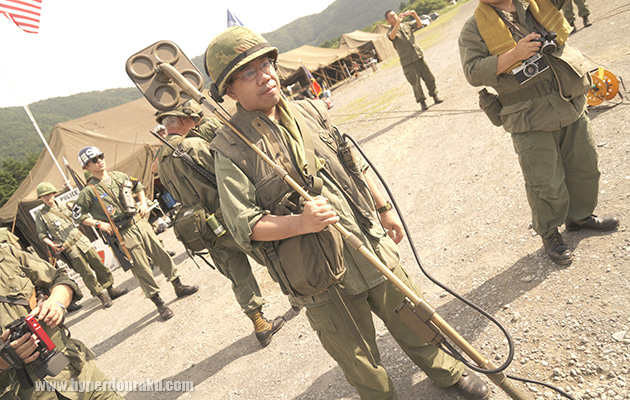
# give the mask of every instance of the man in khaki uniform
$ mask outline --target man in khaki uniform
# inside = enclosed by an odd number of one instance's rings
[[[36,378],[32,373],[33,369],[32,362],[37,359],[33,337],[27,334],[8,343],[9,331],[3,328],[19,318],[31,315],[35,316],[58,350],[66,356],[70,362],[58,375],[43,377],[49,386],[57,390],[37,391],[35,385],[31,388],[22,387],[17,378],[17,369],[21,369],[23,365],[12,365],[0,356],[0,398],[8,400],[56,400],[60,399],[81,400],[88,398],[98,400],[119,400],[124,399],[108,387],[103,390],[83,393],[71,390],[70,383],[78,381],[88,384],[92,382],[108,382],[107,378],[96,366],[94,353],[83,343],[67,335],[66,330],[59,328],[66,308],[73,299],[80,299],[81,293],[62,268],[57,270],[41,259],[7,244],[0,244],[0,275],[5,279],[0,279],[0,326],[2,330],[0,345],[10,346],[25,365],[25,369],[35,384]],[[48,291],[48,298],[31,310],[29,301],[36,287]],[[4,354],[8,350],[3,349],[0,354]],[[67,390],[61,391],[65,383]]]
[[[490,391],[477,376],[464,370],[464,365],[437,348],[422,341],[393,311],[406,297],[354,248],[346,245],[330,224],[340,222],[416,293],[421,294],[400,264],[396,244],[403,236],[400,222],[366,172],[365,163],[358,162],[330,120],[324,102],[307,100],[289,103],[282,97],[279,80],[274,67],[279,50],[270,46],[263,37],[244,27],[236,26],[228,29],[212,40],[206,51],[206,66],[214,83],[213,91],[222,96],[226,94],[237,101],[237,111],[229,121],[295,179],[314,193],[320,193],[314,201],[302,202],[284,181],[228,127],[220,129],[211,145],[214,155],[221,208],[227,225],[235,240],[245,251],[255,253],[264,259],[269,271],[293,303],[305,307],[307,317],[325,349],[341,367],[349,383],[354,386],[362,399],[396,399],[392,381],[380,361],[372,316],[372,311],[383,320],[389,331],[411,359],[440,387],[453,386],[470,399],[487,399]]]
[[[435,79],[426,62],[422,49],[416,44],[414,33],[422,27],[422,23],[415,10],[399,15],[392,10],[388,10],[385,14],[386,20],[391,26],[387,34],[399,56],[404,75],[413,88],[416,102],[420,103],[422,110],[427,110],[426,98],[423,91],[421,82],[424,81],[427,87],[429,94],[434,100],[435,104],[444,102],[438,95]],[[406,15],[410,15],[415,20],[405,23],[401,22]]]
[[[114,289],[114,278],[111,272],[103,263],[100,257],[87,238],[79,230],[75,225],[71,217],[71,212],[66,203],[58,204],[54,198],[57,192],[53,184],[48,182],[41,182],[36,189],[37,195],[44,203],[42,209],[37,212],[35,220],[39,238],[48,245],[53,253],[65,253],[71,261],[71,267],[80,275],[91,294],[99,299],[105,308],[111,307],[113,300],[127,293],[127,289]]]
[[[104,155],[97,147],[89,146],[80,150],[78,158],[81,165],[92,176],[77,198],[73,208],[73,217],[77,222],[103,231],[110,235],[114,235],[114,228],[110,225],[107,212],[120,233],[133,261],[132,272],[146,296],[154,302],[162,319],[166,320],[172,317],[173,313],[164,303],[159,294],[160,289],[154,278],[148,256],[156,264],[166,279],[173,284],[177,297],[186,297],[198,291],[198,286],[183,285],[173,261],[161,245],[151,226],[145,218],[147,208],[144,187],[140,182],[124,173],[115,171],[107,172]],[[135,200],[129,198],[133,192],[139,198],[139,205],[136,210]]]
[[[584,27],[588,27],[592,25],[588,18],[590,13],[586,0],[567,0],[566,3],[562,9],[564,16],[574,30],[575,30],[575,14],[573,8],[573,1],[578,9],[578,15],[583,19],[583,23]]]
[[[248,259],[229,233],[226,232],[220,236],[204,242],[219,272],[231,281],[234,294],[242,310],[253,322],[256,338],[264,347],[270,343],[273,335],[284,325],[283,317],[276,317],[272,324],[261,315],[264,300]],[[162,184],[182,205],[182,210],[200,203],[205,209],[207,215],[215,215],[220,224],[224,224],[219,204],[217,188],[179,156],[175,155],[172,149],[165,145],[157,151],[158,171]],[[200,107],[192,101],[188,101],[174,110],[156,113],[156,121],[165,126],[167,134],[166,140],[173,147],[190,156],[191,160],[212,174],[214,173],[214,163],[209,146],[209,142],[199,137],[188,137],[187,134],[193,130],[201,120],[199,116]]]
[[[532,228],[541,236],[546,252],[552,261],[563,266],[572,261],[572,253],[565,244],[558,228],[564,223],[568,232],[582,229],[611,230],[619,225],[618,219],[598,217],[592,214],[597,204],[600,173],[597,166],[598,157],[589,119],[586,112],[586,93],[590,86],[589,68],[581,53],[565,44],[571,28],[559,11],[565,0],[481,0],[475,14],[463,26],[459,40],[461,60],[466,78],[474,86],[491,86],[498,92],[498,101],[485,111],[495,110],[490,119],[499,122],[511,135],[524,177],[528,201],[532,211]],[[541,56],[541,42],[534,40],[551,31],[557,33],[556,48]],[[534,65],[522,70],[523,62],[533,56],[540,57]]]

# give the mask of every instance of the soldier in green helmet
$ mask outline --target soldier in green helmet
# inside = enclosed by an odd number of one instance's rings
[[[262,316],[263,298],[249,261],[247,257],[234,241],[228,232],[204,242],[219,272],[231,281],[234,295],[242,310],[252,321],[256,337],[263,347],[269,344],[273,335],[284,325],[283,317],[277,317],[271,322]],[[200,202],[208,215],[214,214],[220,223],[224,224],[219,202],[217,188],[178,156],[174,154],[171,148],[163,146],[157,152],[158,172],[162,185],[182,204],[183,210]],[[201,120],[201,108],[192,99],[173,110],[156,113],[156,121],[166,127],[168,143],[178,150],[191,156],[192,160],[210,172],[214,174],[214,162],[209,147],[209,142],[199,137],[188,137]]]
[[[171,258],[161,245],[151,226],[144,217],[147,212],[147,204],[143,186],[138,180],[118,171],[107,171],[105,156],[99,149],[93,146],[87,146],[79,151],[78,158],[80,164],[91,176],[75,202],[72,211],[72,216],[78,223],[95,228],[113,236],[117,228],[133,261],[131,271],[138,281],[146,297],[154,303],[162,320],[170,319],[173,315],[171,310],[160,297],[160,289],[153,275],[149,259],[158,267],[168,281],[172,283],[177,297],[182,298],[198,292],[198,286],[183,285],[176,267]],[[137,205],[134,196],[138,197],[139,205]],[[109,214],[115,227],[110,224]]]
[[[227,226],[239,246],[263,260],[269,271],[292,303],[306,308],[306,315],[326,351],[336,360],[348,381],[357,391],[362,399],[396,399],[395,389],[379,357],[372,312],[379,317],[410,358],[440,387],[453,386],[469,399],[487,399],[490,391],[479,377],[464,368],[463,364],[432,345],[422,341],[393,311],[406,297],[354,248],[346,245],[331,224],[339,222],[380,259],[399,279],[420,296],[420,292],[400,264],[396,244],[404,237],[400,221],[367,173],[367,164],[356,157],[331,122],[325,104],[318,100],[288,101],[283,97],[275,67],[278,50],[258,34],[245,27],[237,26],[226,29],[209,43],[205,56],[206,67],[213,81],[211,88],[214,99],[226,95],[237,101],[237,111],[229,121],[315,197],[306,203],[248,146],[227,125],[220,129],[212,143],[221,209]]]
[[[40,240],[50,247],[52,253],[63,253],[70,259],[72,268],[80,275],[91,294],[99,299],[105,308],[111,307],[113,300],[127,293],[127,289],[114,289],[114,278],[110,270],[103,263],[87,237],[75,226],[67,203],[58,203],[54,197],[58,193],[53,184],[48,182],[42,182],[36,187],[37,197],[44,202],[44,206],[38,211],[35,217],[36,227]]]

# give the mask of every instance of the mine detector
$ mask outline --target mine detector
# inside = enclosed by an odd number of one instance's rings
[[[279,166],[243,135],[201,92],[204,85],[204,79],[200,72],[175,43],[168,41],[160,41],[131,56],[126,63],[127,73],[148,101],[157,109],[163,111],[169,110],[191,99],[206,107],[220,120],[231,129],[267,163],[271,166],[278,175],[306,201],[314,201],[313,197],[295,181]],[[498,368],[489,360],[484,357],[452,327],[423,299],[416,294],[387,268],[358,238],[337,222],[332,225],[343,237],[346,243],[365,257],[393,284],[407,297],[395,312],[425,341],[442,348],[448,343],[447,348],[454,350],[453,346],[445,340],[445,336],[460,349],[479,367],[473,369],[487,375],[489,379],[513,399],[520,400],[533,400],[531,393],[520,390],[503,372],[508,365]]]

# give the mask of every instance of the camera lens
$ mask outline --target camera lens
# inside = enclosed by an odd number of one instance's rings
[[[542,54],[548,55],[552,54],[556,49],[557,47],[555,43],[551,41],[546,41],[542,46],[540,50]]]
[[[523,70],[523,74],[527,77],[532,77],[538,74],[539,68],[538,70],[538,65],[532,62],[524,66]]]

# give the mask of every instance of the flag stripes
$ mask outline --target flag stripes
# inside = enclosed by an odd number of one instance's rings
[[[37,34],[39,29],[41,8],[42,0],[0,0],[0,14],[3,14],[12,21],[25,32]]]

